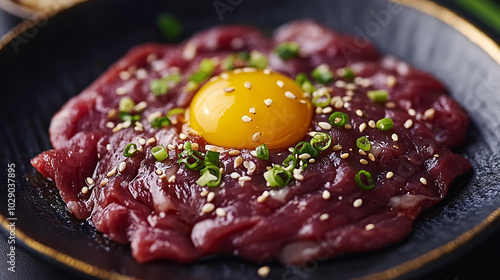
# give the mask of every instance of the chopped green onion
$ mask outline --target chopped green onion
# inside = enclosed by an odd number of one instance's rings
[[[124,97],[120,99],[119,104],[119,111],[129,113],[134,110],[133,109],[135,105],[135,104],[132,98],[128,97]]]
[[[197,184],[201,186],[216,187],[221,183],[221,180],[222,176],[219,167],[212,165],[207,165],[206,167],[201,170],[201,175],[199,179],[197,180]]]
[[[238,57],[239,58],[245,60],[249,60],[251,56],[249,52],[245,51],[240,51],[240,53],[239,51],[237,55]]]
[[[312,146],[314,148],[319,151],[323,151],[330,147],[332,140],[331,136],[329,134],[321,132],[317,132],[310,141],[310,143]]]
[[[154,129],[162,127],[166,127],[170,125],[171,124],[171,120],[166,116],[161,116],[163,117],[158,117],[154,119],[151,123],[151,125]]]
[[[296,155],[289,155],[283,162],[284,169],[290,171],[294,169],[297,163],[297,159]]]
[[[312,95],[311,103],[315,106],[318,107],[325,107],[329,105],[331,100],[331,96],[327,89],[325,88],[321,88],[318,90],[313,92]]]
[[[361,170],[356,174],[355,179],[355,181],[360,188],[366,190],[372,189],[375,185],[374,181],[371,175],[368,171],[362,170]],[[365,178],[366,179],[361,178],[362,174]],[[366,180],[368,184],[365,184],[364,180]]]
[[[199,83],[192,81],[188,81],[185,87],[185,90],[188,92],[190,92],[198,88],[199,84]]]
[[[183,114],[185,113],[185,109],[183,108],[172,108],[174,109],[170,109],[165,116],[170,117],[177,114]]]
[[[309,79],[305,73],[300,73],[296,76],[295,80],[298,85],[306,92],[311,93],[315,91],[316,91],[316,87],[313,84]]]
[[[158,96],[166,94],[168,90],[167,82],[165,80],[161,79],[155,79],[150,82],[150,89],[154,96]]]
[[[260,52],[254,50],[254,51],[251,52],[249,58],[249,66],[252,67],[259,69],[264,69],[266,68],[268,64],[268,60],[267,56],[266,56]]]
[[[140,116],[138,115],[131,115],[130,113],[124,112],[119,112],[119,118],[123,121],[138,121],[140,120]]]
[[[219,167],[219,159],[220,153],[218,152],[211,151],[207,151],[206,155],[205,156],[205,165],[213,165],[217,167]]]
[[[274,51],[282,60],[287,60],[291,58],[296,57],[298,56],[300,47],[297,43],[293,42],[283,42],[276,47]]]
[[[209,78],[215,68],[216,64],[215,63],[212,59],[204,58],[200,63],[198,71],[192,74],[188,77],[188,81],[196,83],[197,85],[203,82]]]
[[[332,113],[329,118],[330,123],[337,126],[344,127],[349,121],[347,114],[340,112],[337,111],[337,112]]]
[[[355,75],[351,68],[344,68],[342,77],[346,79],[347,80],[354,80],[355,76]]]
[[[137,152],[137,145],[134,143],[129,143],[125,148],[123,155],[127,157],[130,157],[136,154]]]
[[[200,152],[196,151],[191,148],[192,147],[191,142],[186,142],[184,145],[184,150],[178,156],[178,164],[185,164],[186,168],[193,170],[200,170],[204,168],[205,164],[203,160],[203,156]]]
[[[179,37],[182,32],[182,26],[180,22],[172,15],[171,14],[163,13],[164,14],[159,14],[156,19],[156,22],[162,33],[165,38],[169,41],[173,41]]]
[[[373,90],[367,92],[368,97],[373,101],[377,103],[382,103],[387,102],[388,98],[388,92],[385,90]]]
[[[319,151],[314,148],[310,143],[306,142],[300,142],[295,146],[294,150],[294,154],[298,155],[306,153],[310,155],[312,156],[310,157],[317,158],[319,155]]]
[[[273,168],[265,172],[264,175],[265,180],[267,181],[270,187],[283,187],[287,185],[290,181],[292,177],[292,173],[289,171],[284,169],[280,166],[276,164]]]
[[[235,56],[237,55],[233,54],[230,54],[222,61],[221,66],[222,69],[227,71],[235,69],[234,68]]]
[[[269,152],[267,147],[265,143],[262,144],[256,148],[257,156],[257,158],[265,160],[268,160],[269,158]]]
[[[151,151],[152,155],[156,158],[157,161],[162,161],[168,158],[168,153],[166,149],[163,145],[159,145],[152,148]]]
[[[314,69],[311,74],[313,78],[316,82],[321,84],[326,85],[332,82],[334,77],[332,72],[326,64],[321,64]]]
[[[370,142],[365,136],[361,136],[363,137],[358,138],[356,142],[357,147],[362,150],[366,152],[370,150],[371,146]]]
[[[383,130],[383,131],[392,129],[393,127],[393,120],[390,118],[382,118],[376,122],[376,126],[379,130]]]

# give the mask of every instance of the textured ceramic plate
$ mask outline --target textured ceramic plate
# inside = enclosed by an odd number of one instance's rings
[[[497,93],[500,89],[500,49],[478,30],[446,10],[426,1],[403,1],[401,5],[381,0],[371,1],[267,1],[263,0],[169,1],[127,1],[110,0],[87,2],[67,10],[32,27],[28,24],[18,27],[0,42],[0,93],[2,97],[0,140],[1,182],[6,184],[9,175],[8,164],[15,163],[15,213],[11,216],[5,202],[0,205],[0,221],[6,227],[8,218],[16,217],[16,236],[31,252],[80,274],[115,279],[134,277],[145,279],[258,279],[256,272],[260,265],[228,257],[213,257],[186,266],[165,260],[139,265],[131,258],[129,248],[111,243],[87,223],[75,219],[68,213],[53,184],[36,173],[29,163],[30,158],[50,147],[48,128],[52,116],[68,99],[81,91],[133,46],[147,41],[162,41],[161,32],[156,28],[155,19],[160,12],[168,12],[177,16],[184,25],[184,38],[206,27],[222,24],[236,23],[251,24],[269,32],[282,23],[298,18],[312,18],[339,31],[357,36],[359,45],[372,40],[381,52],[397,56],[437,76],[447,85],[451,93],[470,114],[472,122],[465,145],[457,150],[472,162],[473,171],[454,183],[447,198],[419,218],[412,234],[400,242],[375,252],[312,262],[304,266],[292,267],[270,262],[271,272],[268,279],[313,279],[367,277],[378,279],[401,276],[407,278],[417,275],[439,259],[452,255],[461,247],[482,236],[500,214],[500,176],[495,168],[500,162],[500,97]],[[0,197],[7,197],[8,189],[1,187]]]

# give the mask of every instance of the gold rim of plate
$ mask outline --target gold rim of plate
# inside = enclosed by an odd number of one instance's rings
[[[462,34],[483,50],[495,61],[500,65],[500,47],[490,38],[483,32],[463,18],[446,8],[428,0],[389,0],[389,1],[409,7],[438,19],[450,26]],[[500,207],[491,213],[476,226],[447,243],[415,258],[387,269],[364,276],[356,279],[368,279],[372,280],[383,279],[392,279],[418,269],[431,262],[436,260],[445,255],[450,253],[459,247],[465,244],[484,230],[496,220],[500,217]],[[130,280],[135,278],[123,275],[94,266],[78,259],[72,257],[40,243],[25,234],[20,230],[16,228],[16,238],[24,243],[33,250],[76,270],[88,275],[103,279]],[[57,12],[46,12],[35,14],[15,27],[0,39],[0,50],[7,45],[13,39],[29,29],[53,16]],[[6,230],[9,223],[7,219],[2,215],[0,215],[0,223]]]

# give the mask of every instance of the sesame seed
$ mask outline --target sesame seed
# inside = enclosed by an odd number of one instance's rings
[[[334,151],[338,151],[342,149],[342,145],[338,144],[332,147],[333,152]]]
[[[112,130],[113,133],[115,133],[119,131],[124,128],[122,123],[120,123],[116,125]]]
[[[245,88],[250,89],[251,89],[251,83],[249,82],[245,82],[244,85]]]
[[[82,186],[81,192],[82,194],[86,194],[88,191],[89,190],[88,187],[84,186],[83,188]]]
[[[163,173],[163,171],[159,169],[158,169],[154,172],[158,175],[162,175]]]
[[[386,177],[388,179],[392,178],[394,174],[392,171],[388,171],[390,172],[387,172]]]
[[[111,122],[107,122],[106,127],[112,129],[116,126],[115,125],[114,123],[110,121]]]
[[[328,190],[324,190],[322,193],[322,197],[323,199],[328,200],[331,196],[330,192]]]
[[[199,148],[199,144],[197,143],[193,143],[191,144],[192,150],[198,150]]]
[[[91,177],[87,177],[85,181],[88,186],[92,186],[96,183],[95,182]]]
[[[252,140],[254,142],[258,142],[261,138],[261,134],[262,133],[258,132],[254,134],[253,133]]]
[[[168,144],[167,147],[169,150],[175,150],[176,149],[175,145],[171,144]]]
[[[317,114],[321,114],[322,112],[322,108],[320,107],[316,107],[315,113]]]
[[[143,130],[145,129],[141,126],[135,126],[134,129],[134,131],[139,132],[145,131]]]
[[[373,230],[375,226],[373,223],[369,223],[371,224],[367,224],[365,227],[365,230],[368,231]]]
[[[364,116],[363,115],[363,111],[359,109],[356,110],[356,115],[360,117]]]
[[[148,72],[144,69],[138,69],[136,73],[136,78],[140,80],[141,80],[145,79],[148,75]]]
[[[265,69],[264,68],[263,73],[267,75],[271,74],[271,70],[267,69]]]
[[[197,50],[197,44],[193,42],[189,42],[185,47],[182,53],[182,57],[187,60],[192,60],[196,56]]]
[[[181,140],[186,140],[187,139],[187,135],[183,133],[181,133],[180,132],[179,137]]]
[[[127,165],[126,162],[121,162],[119,165],[119,171],[120,173],[124,171],[125,170]]]
[[[373,153],[369,153],[368,156],[371,161],[375,161],[376,159]]]
[[[367,155],[365,151],[361,149],[359,149],[358,152],[360,155],[366,156]]]
[[[332,127],[330,123],[326,122],[318,122],[318,125],[321,129],[326,130],[331,130]]]
[[[409,119],[404,123],[404,127],[407,129],[410,129],[412,127],[413,123],[414,122],[410,119]]]
[[[359,130],[360,132],[364,132],[366,130],[367,126],[367,124],[365,123],[361,123],[359,127]]]
[[[120,79],[125,80],[127,80],[131,78],[131,76],[130,72],[126,71],[121,71],[119,74]]]
[[[296,99],[296,96],[291,92],[290,91],[286,91],[285,94],[286,97],[292,99]]]
[[[249,110],[250,113],[255,114],[256,114],[256,110],[255,107],[251,107]]]
[[[279,81],[278,79],[277,84],[280,88],[283,88],[284,86],[284,82],[280,80]]]
[[[204,213],[208,213],[212,212],[215,208],[215,205],[211,203],[207,203],[204,205],[203,206],[201,210]]]
[[[269,196],[269,192],[268,191],[264,191],[257,199],[257,202],[260,203],[264,202],[267,198]]]
[[[344,102],[342,100],[338,100],[333,103],[335,104],[333,104],[336,109],[339,109],[343,107],[344,106]]]
[[[110,177],[116,174],[117,173],[117,169],[115,168],[112,169],[112,170],[107,173],[107,177]]]
[[[420,181],[423,185],[427,185],[427,181],[423,176],[422,178],[421,176]]]
[[[395,77],[391,75],[392,76],[388,76],[386,81],[387,85],[388,86],[392,88],[393,87],[396,85],[397,81],[396,77]]]
[[[238,181],[244,182],[247,181],[251,181],[251,177],[247,176],[242,176],[238,178]]]
[[[360,159],[360,163],[365,165],[369,163],[368,162],[366,159]]]
[[[307,153],[302,153],[304,154],[301,154],[297,157],[300,159],[307,159],[311,158],[311,155]]]
[[[117,87],[115,91],[116,95],[124,95],[128,93],[128,92],[127,88],[123,87]]]
[[[105,186],[108,182],[109,181],[108,178],[104,178],[101,182],[101,186]]]
[[[347,124],[343,127],[346,129],[352,129],[352,126],[349,124]]]
[[[110,145],[109,142],[106,146],[106,148],[109,152],[112,148],[111,143]]]
[[[439,158],[439,154],[434,154],[435,159],[436,158]]]
[[[236,168],[240,167],[243,162],[243,158],[240,156],[239,156],[235,159],[234,164],[234,168]]]
[[[232,92],[236,89],[233,87],[226,87],[222,90],[227,93]]]
[[[215,197],[215,193],[213,192],[209,192],[207,196],[207,202],[211,202]]]
[[[325,213],[321,215],[320,215],[319,219],[322,221],[327,220],[329,218],[329,214]]]
[[[385,106],[386,108],[390,108],[391,109],[396,108],[396,103],[392,101],[388,101],[390,102],[386,102]]]
[[[252,150],[251,152],[250,150],[250,154],[255,157],[257,157],[257,153],[256,150]]]
[[[240,154],[240,151],[235,149],[231,150],[227,153],[232,156],[236,156]]]
[[[272,99],[265,99],[264,102],[267,107],[271,106],[273,102]]]
[[[431,120],[433,119],[435,114],[435,109],[433,108],[429,108],[431,109],[427,109],[424,113],[423,116],[423,120]]]
[[[356,85],[352,83],[349,83],[345,85],[346,90],[354,90],[358,87]]]
[[[135,112],[140,112],[147,108],[148,104],[147,102],[143,101],[140,102],[133,107],[135,108],[133,108]]]
[[[300,181],[304,179],[304,176],[302,174],[298,173],[294,173],[293,176],[295,179]]]
[[[173,183],[175,181],[176,177],[177,176],[173,175],[168,178],[168,183]]]
[[[140,137],[137,138],[138,144],[143,145],[145,145],[146,144],[146,140],[144,138]]]
[[[342,153],[340,157],[343,159],[345,159],[349,157],[349,154],[347,153],[343,153],[343,155]]]
[[[227,73],[223,73],[220,75],[222,79],[226,80],[230,77],[229,76]]]
[[[252,72],[256,72],[256,69],[253,67],[244,67],[242,70],[243,72],[248,73]]]
[[[204,191],[200,192],[200,194],[202,197],[206,197],[208,195],[209,191],[207,190],[202,190]]]
[[[232,172],[230,175],[231,178],[234,179],[238,179],[240,176],[240,174],[236,172]]]
[[[244,115],[242,118],[243,123],[244,122],[249,122],[253,120],[247,115]]]
[[[408,114],[411,116],[416,116],[416,110],[412,108],[411,108],[409,109],[408,110]]]
[[[267,277],[269,275],[270,271],[270,267],[268,266],[263,266],[261,267],[257,270],[257,274],[261,277]]]
[[[334,85],[339,88],[344,88],[346,84],[345,81],[340,80],[336,80],[338,81],[335,81]]]
[[[226,215],[226,211],[222,208],[217,208],[215,211],[217,216],[220,217],[225,217]]]
[[[128,120],[122,123],[123,128],[128,128],[132,125],[132,121],[130,120]]]
[[[372,128],[376,128],[376,122],[373,120],[371,120],[368,122],[368,126]]]
[[[353,202],[353,206],[356,208],[358,208],[362,206],[363,201],[360,197],[359,199],[357,199]]]
[[[392,140],[396,142],[398,141],[398,135],[394,133],[394,134],[391,135]]]
[[[325,114],[331,113],[333,111],[332,107],[326,107],[322,109],[322,113]]]

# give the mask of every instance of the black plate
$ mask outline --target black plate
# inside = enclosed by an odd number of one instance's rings
[[[299,18],[312,18],[342,32],[356,35],[360,45],[372,40],[381,52],[395,55],[422,69],[432,73],[445,82],[453,96],[470,112],[472,123],[465,145],[457,151],[471,160],[473,171],[453,184],[448,198],[419,217],[412,234],[400,242],[375,252],[315,262],[299,267],[288,267],[272,262],[270,279],[309,279],[367,277],[378,279],[401,276],[406,279],[418,275],[432,264],[483,235],[500,214],[500,178],[496,166],[500,161],[500,95],[496,94],[500,87],[500,49],[482,33],[450,12],[427,1],[404,1],[402,6],[384,0],[369,1],[267,1],[263,0],[169,1],[128,1],[109,0],[87,2],[52,17],[31,28],[20,27],[9,35],[19,35],[9,42],[5,39],[0,42],[0,90],[3,106],[0,115],[2,121],[0,139],[3,146],[0,150],[2,186],[9,178],[8,164],[15,163],[16,199],[14,216],[10,216],[7,203],[0,203],[0,219],[6,232],[7,218],[16,217],[16,236],[18,241],[32,252],[59,266],[69,268],[76,273],[103,278],[124,278],[128,276],[146,279],[259,279],[256,272],[259,265],[228,257],[215,257],[184,266],[167,260],[138,265],[131,257],[129,248],[110,242],[86,223],[74,219],[67,211],[54,186],[36,173],[29,163],[30,158],[50,147],[48,128],[52,116],[68,99],[81,91],[133,46],[147,41],[163,41],[155,23],[156,14],[167,11],[177,16],[184,23],[184,38],[206,27],[222,24],[237,23],[251,24],[269,32],[282,23]],[[7,197],[9,189],[1,187],[0,197]]]

